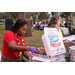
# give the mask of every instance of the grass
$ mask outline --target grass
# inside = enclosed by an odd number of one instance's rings
[[[69,51],[69,47],[74,45],[75,44],[68,43],[64,43],[67,53]],[[69,36],[71,35],[64,35],[64,37]]]
[[[5,25],[0,25],[0,49],[2,52],[3,42],[3,38],[6,31],[5,29]]]
[[[38,31],[38,29],[36,33],[36,31],[32,31],[32,37],[24,37],[26,42],[26,45],[35,46],[35,47],[39,47],[43,46],[44,48],[43,43],[41,37],[43,33],[43,31]]]
[[[42,47],[44,47],[41,36],[42,36],[44,32],[40,30],[32,30],[32,37],[24,37],[25,41],[26,41],[26,45],[29,46]],[[3,48],[2,49],[3,45],[3,38],[6,31],[7,33],[7,30],[5,30],[5,25],[0,25],[0,48],[1,52]],[[68,47],[74,45],[70,43],[66,43],[64,44],[65,46],[67,51],[68,51]],[[70,35],[66,35],[64,37],[68,36]]]

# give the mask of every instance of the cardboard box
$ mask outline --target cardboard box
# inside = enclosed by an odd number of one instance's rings
[[[75,46],[71,46],[70,48],[69,46],[69,50],[71,50],[75,51]]]
[[[43,55],[30,52],[29,53],[29,61],[32,62],[51,62],[51,61],[48,56]]]
[[[63,54],[58,55],[50,57],[51,56],[47,56],[43,55],[30,52],[29,53],[30,57],[29,55],[29,61],[32,62],[65,62],[65,55]]]
[[[34,56],[33,55],[32,61],[35,62],[51,62],[51,60],[38,57]]]
[[[42,36],[42,40],[47,54],[47,56],[52,56],[62,54],[62,53],[66,53],[66,50],[60,35],[57,29],[55,28],[44,28],[44,34]]]
[[[65,57],[65,54],[59,54],[61,55],[49,56],[50,59],[56,59],[62,57],[66,58]]]
[[[52,62],[61,62],[65,60],[65,58],[63,57],[62,57],[55,59],[51,59]]]
[[[64,43],[67,42],[74,40],[75,40],[75,35],[70,35],[72,36],[65,37],[62,39]]]
[[[50,60],[53,62],[61,62],[62,60],[62,63],[65,59],[65,54],[61,54],[59,55],[53,56],[54,58],[51,57]]]
[[[29,56],[30,54],[29,59],[31,62],[52,62],[50,61],[55,62],[65,62],[65,54],[63,53],[66,53],[66,50],[60,35],[57,29],[55,28],[44,28],[44,35],[42,35],[42,39],[47,55],[47,56],[39,54],[29,52]]]
[[[71,62],[75,62],[75,46],[71,46],[70,48],[69,46],[69,50],[70,58]]]

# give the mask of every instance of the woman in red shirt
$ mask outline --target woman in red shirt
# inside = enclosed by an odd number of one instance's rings
[[[29,49],[30,51],[35,53],[39,53],[37,48],[35,47],[30,46],[26,46],[25,41],[23,37],[23,33],[24,35],[27,29],[27,23],[24,19],[20,19],[16,21],[16,22],[10,31],[7,31],[4,36],[3,44],[3,48],[1,61],[4,62],[22,62],[22,54],[27,58],[29,58],[29,54],[28,56],[29,52],[28,54]]]

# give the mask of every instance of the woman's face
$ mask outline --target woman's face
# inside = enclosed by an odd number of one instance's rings
[[[25,25],[21,27],[17,30],[17,34],[20,36],[23,36],[25,33],[27,29],[27,25]]]
[[[61,22],[61,18],[60,17],[57,23],[57,27],[60,27]]]

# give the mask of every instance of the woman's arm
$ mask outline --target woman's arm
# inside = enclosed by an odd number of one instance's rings
[[[19,52],[22,51],[20,52],[27,51],[28,47],[26,46],[22,46],[16,45],[15,41],[11,41],[7,43],[7,47],[8,46],[10,50],[17,52]]]
[[[38,49],[36,47],[30,46],[22,46],[16,45],[15,41],[11,41],[7,43],[8,46],[10,50],[17,52],[23,52],[28,50],[34,53],[38,53],[39,55]]]

